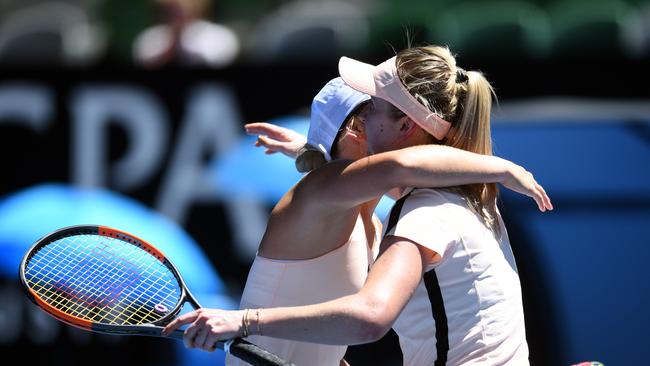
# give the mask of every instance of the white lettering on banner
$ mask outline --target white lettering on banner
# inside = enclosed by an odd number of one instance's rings
[[[190,93],[187,103],[186,113],[173,153],[170,164],[163,179],[161,190],[155,206],[158,210],[181,224],[185,222],[189,208],[193,202],[212,202],[219,200],[226,202],[237,253],[245,259],[249,259],[254,256],[266,226],[268,215],[262,203],[239,197],[223,196],[219,194],[219,189],[210,179],[211,172],[202,159],[206,152],[211,156],[217,156],[225,153],[234,146],[241,136],[242,123],[238,107],[230,89],[222,85],[200,85]]]
[[[165,117],[164,110],[157,99],[147,92],[136,87],[128,85],[103,86],[87,86],[76,92],[71,102],[71,107],[73,118],[72,132],[73,154],[72,159],[73,173],[72,182],[83,187],[98,187],[108,185],[106,179],[111,178],[110,184],[118,189],[125,190],[134,188],[146,182],[158,168],[164,155],[163,150],[167,143],[169,135],[168,123]],[[108,128],[109,123],[115,123],[124,129],[128,136],[128,149],[124,156],[110,167],[107,160]],[[105,176],[110,169],[110,177]]]
[[[18,123],[27,125],[36,132],[43,133],[50,122],[53,112],[53,102],[54,98],[50,89],[42,86],[29,83],[11,83],[0,86],[0,123],[14,120]]]
[[[170,128],[165,108],[153,94],[136,85],[122,84],[87,84],[72,92],[69,105],[71,120],[71,183],[83,187],[110,187],[119,191],[128,191],[145,185],[162,166],[166,150],[170,143]],[[193,203],[225,202],[236,253],[247,260],[254,256],[265,229],[268,213],[265,204],[252,198],[223,195],[210,179],[210,167],[203,157],[224,154],[238,142],[242,134],[242,122],[237,102],[228,86],[220,84],[202,84],[188,94],[186,111],[180,124],[178,138],[173,143],[170,163],[163,175],[160,189],[154,207],[183,226]],[[24,83],[0,85],[0,120],[16,121],[42,133],[54,117],[54,94],[46,87]],[[120,128],[127,134],[126,152],[115,162],[109,161],[109,125]]]
[[[226,85],[208,84],[200,85],[188,94],[186,112],[180,124],[178,138],[171,141],[168,117],[165,108],[155,96],[136,85],[120,84],[87,84],[72,91],[69,103],[71,121],[70,130],[71,158],[71,183],[83,187],[110,187],[123,191],[145,186],[160,169],[165,169],[154,208],[183,225],[193,204],[225,202],[236,253],[247,260],[253,257],[264,231],[268,217],[265,203],[246,198],[223,195],[210,179],[210,163],[214,157],[225,153],[239,142],[243,129],[238,105],[230,89]],[[16,286],[0,286],[0,344],[14,344],[24,336],[35,344],[54,344],[62,332],[62,325],[29,302]],[[49,87],[30,83],[2,83],[0,87],[0,125],[9,122],[24,126],[40,134],[45,134],[56,117],[55,102],[57,97]],[[123,156],[117,161],[108,161],[109,138],[108,127],[113,125],[126,131],[128,145]],[[65,325],[65,333],[74,344],[84,345],[96,338],[107,344],[119,342],[123,337],[95,335]],[[172,143],[170,165],[165,166],[162,159]]]

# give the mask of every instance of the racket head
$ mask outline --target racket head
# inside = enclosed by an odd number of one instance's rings
[[[38,240],[28,251],[21,262],[19,273],[21,282],[28,296],[34,303],[59,320],[75,327],[104,333],[154,335],[160,335],[160,330],[180,312],[184,303],[189,300],[195,308],[199,306],[189,293],[178,271],[162,252],[149,243],[131,234],[104,226],[92,225],[79,225],[60,229]]]

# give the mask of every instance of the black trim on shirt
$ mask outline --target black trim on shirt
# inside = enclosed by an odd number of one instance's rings
[[[385,231],[384,237],[395,227],[400,217],[401,211],[404,204],[406,200],[410,195],[413,191],[413,190],[396,201],[390,212],[390,215],[386,230]]]
[[[436,272],[432,269],[424,274],[423,278],[428,295],[435,324],[436,332],[435,331],[437,356],[434,366],[442,366],[446,364],[448,356],[449,346],[447,318],[443,299]],[[415,189],[410,192],[401,198],[396,202],[391,210],[389,219],[384,237],[396,226],[401,214],[401,211],[406,200]]]
[[[447,318],[443,299],[437,276],[434,268],[424,274],[423,278],[428,295],[435,324],[436,332],[436,342],[437,358],[433,366],[441,366],[446,364],[449,350],[448,327]]]

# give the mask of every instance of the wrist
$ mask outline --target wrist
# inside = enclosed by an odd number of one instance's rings
[[[516,170],[518,166],[510,161],[505,159],[499,158],[501,160],[501,164],[502,168],[500,169],[499,178],[499,182],[502,183],[506,181],[510,180],[516,177]]]
[[[261,309],[251,309],[249,313],[249,334],[254,335],[262,335],[261,322]]]
[[[298,146],[294,146],[288,153],[294,160],[297,159],[298,156],[305,151],[305,147],[303,143],[302,145]]]
[[[261,323],[261,309],[246,309],[242,311],[241,321],[241,325],[239,334],[241,338],[245,338],[251,335],[262,335]]]
[[[240,311],[241,312],[240,319],[241,319],[240,326],[237,337],[241,338],[245,338],[249,336],[250,335],[249,331],[248,318],[250,309],[245,309]]]

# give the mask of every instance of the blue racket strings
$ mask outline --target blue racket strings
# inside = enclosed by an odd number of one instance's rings
[[[81,234],[62,238],[45,245],[31,257],[25,267],[25,278],[30,288],[44,301],[51,306],[71,316],[83,319],[94,323],[116,325],[132,325],[154,323],[164,317],[176,307],[181,300],[182,289],[172,270],[148,252],[132,244],[119,239],[89,234]]]

